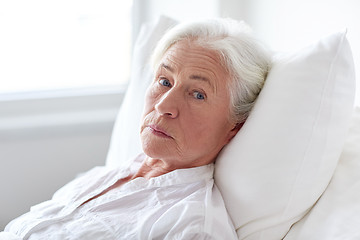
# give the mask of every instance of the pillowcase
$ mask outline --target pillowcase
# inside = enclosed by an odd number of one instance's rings
[[[289,240],[304,239],[308,240],[331,239],[337,239],[356,240],[360,239],[360,233],[359,229],[360,219],[360,141],[360,109],[358,106],[353,113],[352,121],[350,129],[346,139],[344,147],[340,157],[338,165],[329,185],[324,193],[316,204],[306,216],[294,225],[284,239]]]
[[[346,32],[340,32],[329,36],[300,51],[284,54],[276,58],[272,69],[249,117],[242,128],[232,141],[221,152],[216,162],[215,173],[215,181],[221,192],[230,215],[236,228],[239,239],[251,239],[262,240],[282,239],[290,229],[292,225],[301,219],[317,201],[328,185],[336,167],[346,136],[353,107],[355,83],[353,60],[349,44],[346,38]]]
[[[149,61],[153,50],[157,43],[167,30],[178,23],[174,20],[165,16],[161,16],[156,22],[143,25],[136,41],[134,48],[133,56],[132,60],[131,77],[129,85],[121,107],[115,122],[110,143],[110,145],[106,161],[106,166],[115,167],[121,164],[125,164],[127,160],[133,159],[142,152],[142,147],[140,137],[140,124],[143,110],[145,93],[147,88],[153,79],[153,75]]]

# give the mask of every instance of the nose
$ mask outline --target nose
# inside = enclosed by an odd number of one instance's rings
[[[169,91],[165,93],[155,105],[155,108],[158,113],[163,116],[166,116],[172,118],[177,118],[179,114],[179,99],[176,95],[175,91],[169,90]]]

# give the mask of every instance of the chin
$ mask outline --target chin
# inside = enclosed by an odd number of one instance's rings
[[[176,151],[173,147],[173,143],[168,140],[170,139],[165,139],[154,136],[148,133],[144,132],[141,136],[141,140],[143,152],[148,156],[154,158],[162,158],[171,157]]]
[[[143,146],[143,152],[149,157],[156,159],[165,159],[171,157],[172,157],[172,155],[169,151],[165,151],[161,149],[161,147]]]
[[[142,147],[143,151],[148,157],[155,158],[162,158],[169,155],[169,151],[165,151],[163,150],[167,149],[160,145],[162,144],[157,144],[153,141],[142,141]]]

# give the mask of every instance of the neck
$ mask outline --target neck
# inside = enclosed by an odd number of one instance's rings
[[[177,168],[173,168],[160,159],[154,159],[147,156],[145,156],[145,158],[142,163],[138,171],[133,175],[132,179],[139,177],[143,177],[147,179],[148,179],[162,175],[170,172],[176,169]]]

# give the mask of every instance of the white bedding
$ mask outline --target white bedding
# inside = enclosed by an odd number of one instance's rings
[[[21,238],[11,233],[5,232],[0,232],[0,240],[22,240]]]
[[[285,238],[285,240],[303,239],[310,240],[328,239],[335,240],[356,240],[360,239],[360,108],[356,108],[354,112],[353,121],[338,165],[335,173],[328,187],[322,196],[312,209],[307,216],[293,226]]]

